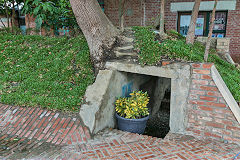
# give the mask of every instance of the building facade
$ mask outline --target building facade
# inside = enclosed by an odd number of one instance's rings
[[[240,0],[224,0],[218,2],[213,33],[213,37],[221,38],[225,37],[230,39],[230,53],[235,62],[240,63]],[[160,11],[160,0],[132,0],[130,1],[126,1],[124,10],[125,12],[125,26],[140,26],[155,25],[158,23],[158,19]],[[176,30],[183,35],[186,35],[190,22],[191,16],[191,12],[194,4],[194,0],[166,0],[165,9],[165,27],[167,31],[172,29]],[[207,36],[209,31],[209,23],[211,16],[211,12],[214,5],[214,1],[204,0],[201,2],[199,14],[195,31],[196,36]],[[104,10],[109,19],[117,26],[119,25],[119,15],[120,11],[118,1],[112,0],[104,0]]]

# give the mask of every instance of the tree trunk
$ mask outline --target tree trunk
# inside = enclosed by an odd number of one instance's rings
[[[123,33],[124,30],[124,14],[122,14],[121,17],[120,28]]]
[[[29,29],[30,29],[30,21],[29,14],[25,14],[25,18],[26,28]],[[23,0],[25,5],[26,1],[26,0]],[[27,31],[26,29],[26,34],[28,34]]]
[[[160,21],[159,34],[163,36],[164,34],[165,36],[164,29],[164,21],[165,15],[164,17],[165,13],[165,0],[161,0],[161,4],[160,17]]]
[[[11,18],[12,22],[12,34],[14,32],[15,22],[15,4],[14,0],[12,2],[13,6],[12,11],[12,20]]]
[[[120,14],[119,13],[120,25],[120,30],[123,31],[124,31],[124,12],[125,12],[124,8],[125,4],[125,0],[119,0],[119,8],[120,6],[119,10]]]
[[[9,20],[9,16],[7,7],[6,2],[6,0],[4,0],[5,13],[7,18],[7,27],[9,28],[10,27]]]
[[[142,13],[142,17],[143,17],[142,21],[142,25],[145,26],[146,26],[146,4],[145,0],[141,0],[141,5],[142,9],[141,7]]]
[[[103,60],[104,62],[104,51],[103,47],[107,47],[110,48],[111,46],[115,41],[117,34],[118,36],[118,31],[109,20],[103,12],[97,1],[98,0],[70,0],[71,5],[75,16],[79,26],[81,29],[87,41],[90,51],[91,59],[94,65],[95,69],[95,73],[97,73],[104,65]]]
[[[186,39],[186,43],[188,44],[192,44],[194,43],[195,31],[196,20],[197,20],[199,9],[201,0],[195,0],[195,1],[192,13],[190,24],[188,32]]]
[[[210,24],[209,30],[208,37],[206,45],[204,57],[204,61],[207,62],[208,58],[209,52],[211,41],[213,28],[214,24],[215,16],[216,8],[218,0],[215,0],[214,7],[212,13]]]

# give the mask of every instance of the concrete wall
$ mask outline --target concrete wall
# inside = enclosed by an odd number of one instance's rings
[[[159,112],[161,105],[162,102],[164,98],[166,90],[171,90],[171,79],[168,78],[148,76],[152,78],[151,79],[142,85],[140,86],[140,90],[147,91],[148,94],[150,98],[150,101],[148,105],[150,112],[150,116],[154,116],[155,115]]]
[[[227,53],[229,53],[230,49],[230,38],[211,38],[211,47],[215,48],[216,50],[217,48],[217,52],[221,54],[222,52],[222,54]],[[202,37],[197,37],[196,41],[200,42],[204,44],[206,44],[208,37],[204,37],[200,36]]]
[[[152,76],[159,77],[172,78],[162,82],[163,78],[159,78],[158,82],[164,84],[158,84],[158,91],[165,90],[172,84],[171,87],[172,94],[171,94],[170,125],[171,131],[174,132],[183,133],[187,125],[186,107],[189,88],[190,82],[190,69],[189,65],[181,65],[175,64],[164,68],[154,67],[142,67],[138,65],[130,65],[119,63],[109,63],[106,65],[109,70],[100,71],[94,84],[88,87],[85,95],[86,99],[86,104],[82,105],[80,111],[80,116],[84,123],[90,130],[94,134],[103,129],[107,127],[115,127],[114,107],[114,103],[117,97],[123,96],[121,97],[127,96],[130,92],[134,91],[138,91],[142,85],[148,83]],[[157,112],[158,107],[155,103],[152,111]],[[159,86],[167,84],[166,88]],[[130,69],[136,69],[133,71]]]
[[[226,59],[231,59],[230,55],[229,56],[230,48],[230,38],[211,38],[210,42],[210,46],[213,48],[215,48],[218,54],[221,55],[222,58],[228,60]],[[204,44],[205,46],[208,38],[209,37],[197,37],[196,41],[198,41]],[[235,63],[232,60],[231,61],[231,63]]]
[[[189,94],[190,78],[190,65],[188,64],[177,64],[177,63],[162,67],[152,66],[148,66],[142,67],[139,65],[127,63],[117,62],[109,62],[106,64],[106,68],[113,70],[122,71],[132,73],[142,74],[152,76],[170,78],[171,80],[171,94],[170,115],[170,130],[175,133],[184,133],[187,126],[187,119],[188,117],[186,111],[187,102],[187,98]]]
[[[197,37],[196,41],[203,43],[205,45],[207,41],[208,37],[204,37],[201,36]],[[216,49],[217,43],[217,39],[219,38],[211,38],[210,43],[210,45],[211,47]]]
[[[150,77],[145,75],[136,74],[132,74],[124,72],[113,71],[109,70],[101,70],[98,75],[96,80],[94,84],[88,87],[85,95],[86,99],[86,104],[81,106],[80,114],[81,118],[86,126],[90,129],[90,131],[94,134],[103,129],[107,127],[115,127],[115,106],[114,104],[117,97],[124,97],[133,91],[139,90],[140,85],[144,83],[150,79]]]
[[[240,108],[223,81],[213,64],[205,63],[196,63],[188,64],[176,63],[170,64],[165,62],[162,64],[167,64],[169,65],[159,67],[157,66],[147,66],[143,67],[139,65],[135,64],[119,62],[107,62],[106,67],[109,70],[100,71],[100,72],[95,83],[87,89],[86,96],[87,103],[81,107],[80,115],[85,125],[89,128],[92,133],[95,133],[107,127],[115,127],[114,114],[114,102],[116,98],[125,94],[129,90],[138,90],[140,86],[148,81],[151,76],[170,78],[171,82],[170,118],[170,131],[174,133],[181,133],[203,138],[210,138],[223,141],[223,140],[240,144]]]

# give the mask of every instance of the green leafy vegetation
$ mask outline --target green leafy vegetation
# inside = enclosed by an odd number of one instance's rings
[[[147,105],[149,102],[149,98],[147,92],[139,91],[138,92],[134,91],[135,92],[130,93],[130,97],[121,97],[116,100],[115,105],[116,105],[115,109],[119,116],[130,119],[137,119],[142,118],[148,115],[149,115],[149,113]]]
[[[163,59],[168,59],[177,61],[192,62],[204,62],[204,55],[205,47],[201,43],[197,42],[193,45],[185,44],[185,38],[179,34],[173,31],[169,31],[168,34],[170,38],[162,41],[156,41],[156,34],[148,27],[133,27],[135,34],[136,39],[135,46],[136,49],[139,50],[139,62],[143,65],[154,65],[159,63]],[[240,71],[233,65],[223,60],[217,55],[215,53],[217,52],[213,49],[211,49],[209,59],[208,61],[214,63],[221,75],[226,84],[236,100],[240,102]]]
[[[50,30],[50,28],[56,29],[57,28],[67,27],[72,29],[74,28],[78,28],[78,26],[74,15],[69,0],[26,0],[24,3],[24,7],[22,11],[23,13],[28,14],[36,18],[35,21],[37,30],[40,30],[41,27],[45,27],[46,29]]]
[[[25,106],[38,106],[66,111],[77,111],[85,98],[83,98],[87,86],[94,82],[94,76],[87,43],[84,37],[80,36],[68,39],[65,37],[44,37],[35,35],[31,36],[14,35],[0,31],[0,99],[1,103]]]

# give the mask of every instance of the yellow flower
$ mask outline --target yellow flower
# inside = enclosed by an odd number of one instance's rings
[[[143,117],[148,115],[149,114],[148,110],[147,105],[149,102],[149,98],[146,92],[138,91],[139,92],[133,91],[135,92],[130,93],[131,97],[124,98],[120,98],[115,101],[116,109],[115,109],[118,114],[126,118],[130,118],[133,119]]]

